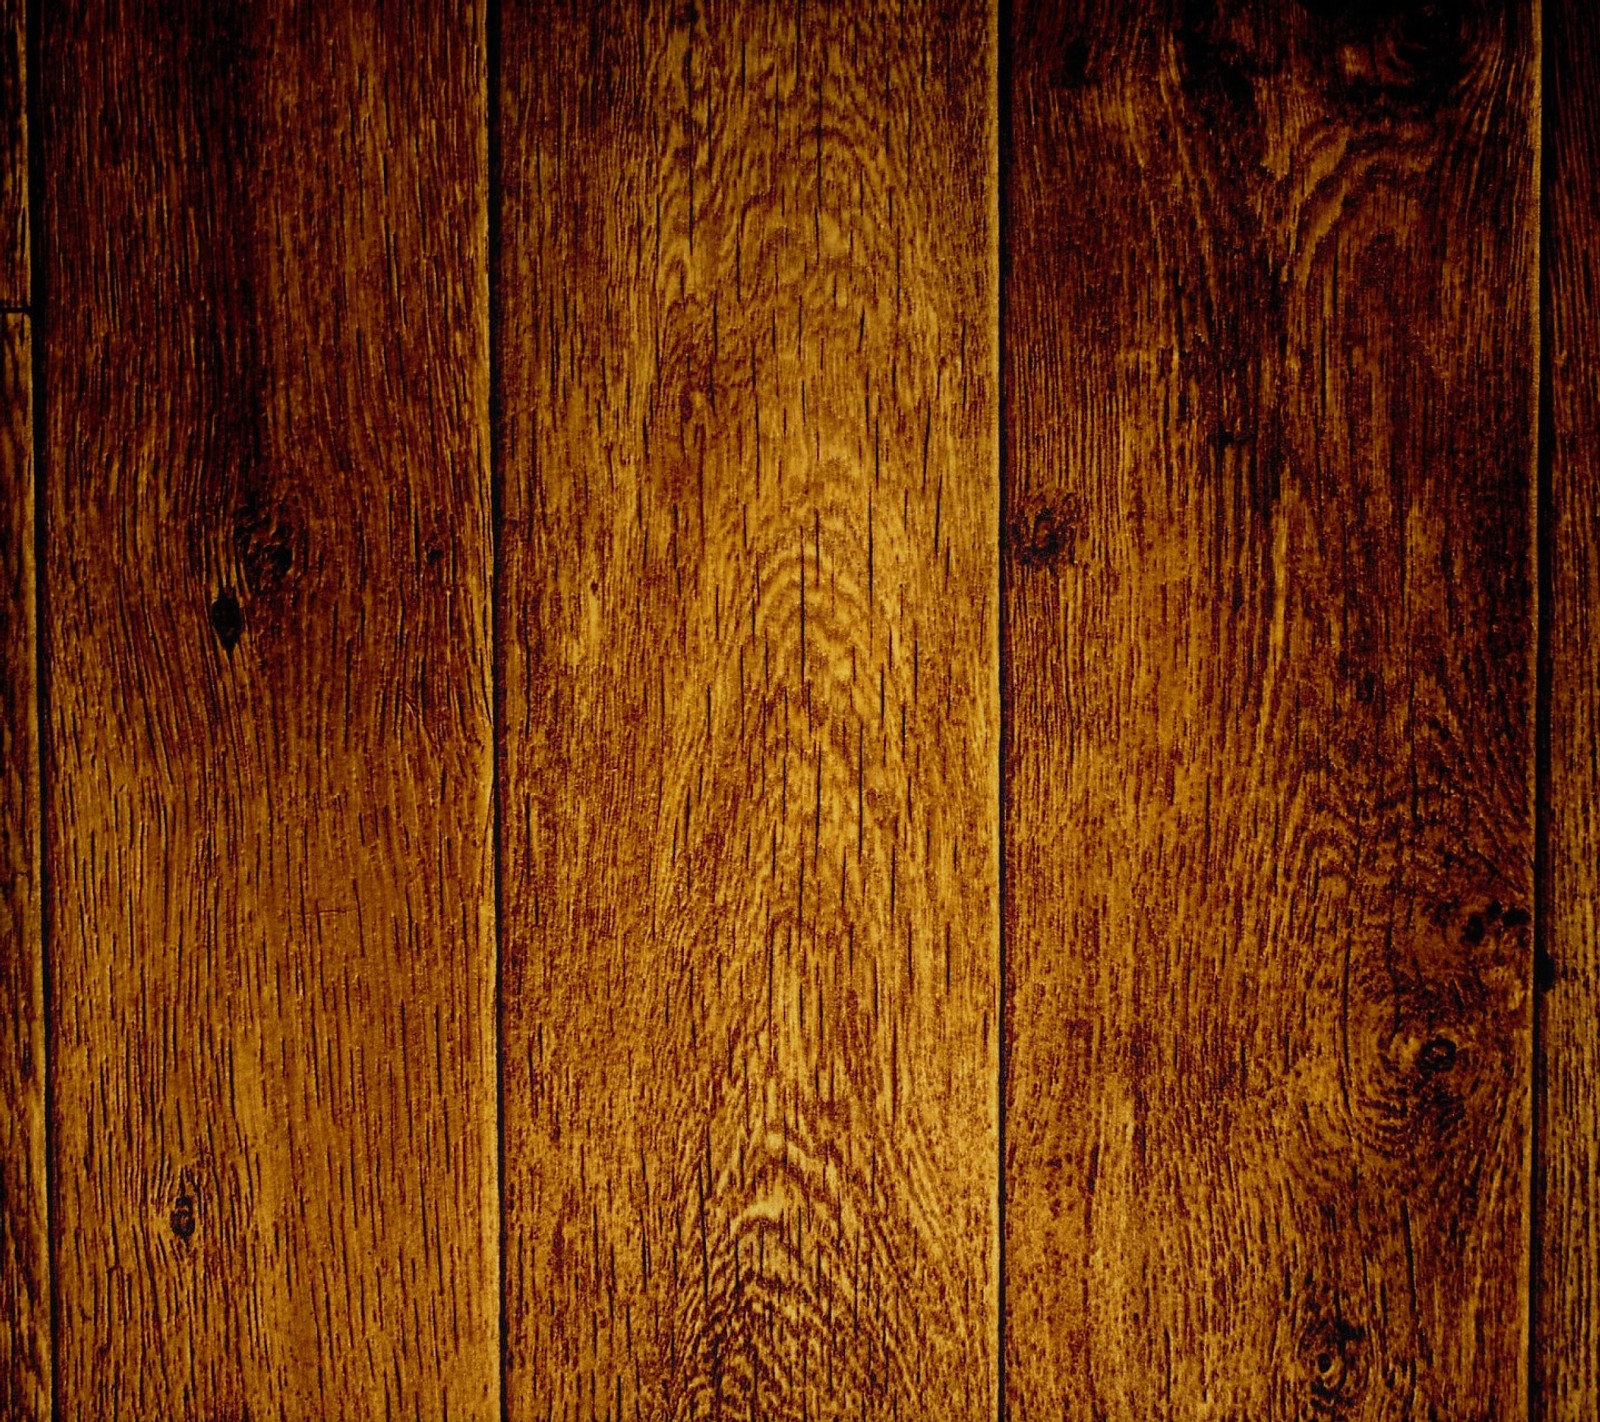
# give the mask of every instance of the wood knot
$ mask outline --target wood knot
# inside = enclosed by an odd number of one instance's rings
[[[1506,1020],[1497,1012],[1494,994],[1470,963],[1459,963],[1435,976],[1396,981],[1388,968],[1356,973],[1352,978],[1353,999],[1349,1026],[1350,1064],[1348,1099],[1351,1127],[1365,1149],[1408,1170],[1429,1173],[1443,1169],[1454,1150],[1472,1148],[1473,1132],[1468,1128],[1491,1104],[1507,1070],[1504,1035]]]
[[[1380,1047],[1375,1071],[1363,1092],[1369,1114],[1368,1127],[1380,1149],[1397,1159],[1424,1147],[1425,1141],[1437,1146],[1455,1135],[1467,1116],[1473,1085],[1470,1058],[1464,1058],[1463,1031],[1452,1023],[1431,1023],[1424,1017],[1401,1025]]]
[[[1455,1041],[1444,1035],[1436,1035],[1421,1044],[1416,1057],[1416,1068],[1425,1076],[1434,1076],[1452,1069],[1458,1054]]]
[[[268,496],[252,485],[245,490],[236,509],[233,524],[234,551],[247,589],[255,598],[270,599],[285,586],[296,567],[304,565],[305,555],[302,522],[285,498]]]
[[[195,1203],[192,1197],[186,1193],[180,1193],[176,1198],[169,1219],[169,1224],[174,1236],[183,1241],[188,1241],[194,1234],[196,1226]]]
[[[1463,943],[1470,947],[1478,947],[1488,939],[1523,927],[1531,922],[1531,916],[1527,910],[1519,906],[1503,907],[1498,900],[1491,899],[1480,911],[1469,912],[1462,923],[1460,933]]]
[[[1474,7],[1447,0],[1301,0],[1308,10],[1328,26],[1331,42],[1324,51],[1333,56],[1333,81],[1353,101],[1404,109],[1436,106],[1458,90],[1479,59],[1481,20],[1473,14]]]
[[[1314,1326],[1304,1345],[1303,1355],[1309,1382],[1310,1401],[1314,1410],[1323,1415],[1336,1415],[1351,1410],[1362,1391],[1361,1378],[1362,1345],[1366,1337],[1364,1329],[1336,1317]]]
[[[1252,128],[1257,122],[1254,76],[1260,64],[1249,48],[1252,40],[1247,30],[1232,25],[1211,6],[1191,6],[1175,36],[1177,64],[1186,92],[1212,124]]]
[[[209,613],[210,624],[225,653],[231,654],[244,629],[243,613],[237,598],[231,590],[223,589],[217,596],[211,605]]]
[[[1047,71],[1049,82],[1054,89],[1065,92],[1082,88],[1089,76],[1091,57],[1089,46],[1083,37],[1072,37],[1055,46],[1049,57]]]
[[[1071,499],[1058,503],[1028,503],[1015,511],[1009,522],[1008,539],[1011,551],[1021,566],[1032,568],[1074,564],[1080,517],[1076,504]]]

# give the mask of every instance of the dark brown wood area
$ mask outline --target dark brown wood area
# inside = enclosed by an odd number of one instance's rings
[[[1108,4],[1017,6],[1006,239],[1007,754],[1007,1384],[1012,1417],[1229,1417],[1521,1416],[1525,1398],[1533,878],[1537,28],[1526,3],[1444,11],[1389,6]]]

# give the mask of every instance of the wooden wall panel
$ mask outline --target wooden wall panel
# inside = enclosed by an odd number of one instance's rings
[[[1013,1418],[1517,1417],[1525,1415],[1532,864],[1537,19],[1529,1],[1452,5],[1019,3],[1012,19],[1006,302],[1008,1078],[1007,1102],[1007,1385]]]
[[[46,1169],[45,1030],[41,928],[39,756],[37,709],[35,506],[30,322],[23,314],[0,315],[0,1005],[0,1317],[0,1419],[41,1422],[50,1415],[50,1320],[48,1214]]]
[[[28,127],[26,92],[25,0],[0,0],[0,310],[23,310],[30,304]]]
[[[491,1418],[499,1415],[488,431],[486,61],[479,6],[68,0],[45,8],[42,50],[47,399],[49,854],[61,1416]]]
[[[998,671],[993,20],[980,5],[513,4],[504,11],[498,176],[504,193],[496,326],[501,363],[504,1040],[507,1390],[511,1417],[993,1417],[996,1369]]]
[[[1541,972],[1539,1055],[1536,1062],[1538,1113],[1536,1308],[1533,1367],[1542,1416],[1552,1422],[1586,1422],[1600,1414],[1600,759],[1600,361],[1600,256],[1595,241],[1600,212],[1600,17],[1586,0],[1555,0],[1545,8],[1545,337],[1547,358],[1543,432],[1548,461],[1547,606],[1549,761]]]
[[[0,309],[0,478],[0,1005],[0,1352],[0,1417],[25,1422],[50,1416],[51,1338],[46,1119],[46,1038],[41,900],[36,564],[36,494],[33,442],[32,326],[29,319],[28,180],[24,5],[18,0],[0,4]]]

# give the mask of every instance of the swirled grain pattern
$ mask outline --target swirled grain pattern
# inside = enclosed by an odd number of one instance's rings
[[[1533,514],[1536,16],[1529,2],[1018,3],[1007,171],[1006,398],[1008,793],[1007,1385],[1012,1419],[1508,1418],[1524,1414],[1533,842]]]
[[[997,681],[993,47],[990,18],[979,4],[823,6],[763,4],[508,4],[504,15],[498,176],[504,192],[497,325],[501,370],[505,1148],[507,1396],[512,1418],[986,1418],[996,1393]]]

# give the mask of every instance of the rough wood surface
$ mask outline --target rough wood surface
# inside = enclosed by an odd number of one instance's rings
[[[504,1039],[507,1390],[511,1417],[992,1418],[995,1409],[997,1176],[997,516],[992,20],[979,5],[507,4],[499,136],[504,203],[496,327],[501,355]]]
[[[28,181],[29,177],[26,73],[25,0],[0,0],[0,309],[21,310],[29,305],[30,293]]]
[[[0,1418],[41,1422],[50,1415],[50,1317],[46,1175],[45,1035],[40,908],[40,820],[37,706],[34,456],[32,443],[30,326],[25,315],[0,315],[0,1007],[0,1298]]]
[[[42,48],[47,412],[48,820],[61,1417],[216,1418],[497,1417],[498,1379],[491,775],[485,48],[482,9],[379,3],[70,0],[45,7]]]
[[[1511,1418],[1525,1415],[1533,857],[1533,556],[1536,20],[1530,0],[1482,4],[1020,3],[1013,18],[1006,348],[1008,805],[1007,1382],[1012,1418]]]
[[[1537,1248],[1533,1370],[1541,1417],[1551,1422],[1590,1422],[1600,1414],[1600,758],[1600,357],[1600,252],[1595,241],[1600,210],[1600,16],[1586,0],[1554,0],[1545,7],[1545,250],[1544,327],[1548,365],[1544,432],[1548,462],[1548,555],[1549,759],[1543,909],[1538,1077]]]

